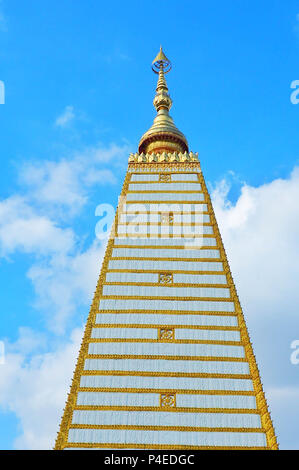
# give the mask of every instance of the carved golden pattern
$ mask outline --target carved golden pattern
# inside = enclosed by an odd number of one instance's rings
[[[176,395],[174,394],[166,393],[162,393],[164,394],[160,394],[160,404],[161,408],[172,408],[176,407]]]
[[[152,165],[169,163],[174,165],[177,163],[198,163],[198,153],[189,152],[189,153],[185,151],[184,153],[175,151],[174,153],[164,152],[158,154],[152,153],[134,153],[136,154],[131,153],[128,161],[130,165],[135,163],[140,164],[152,164]],[[161,169],[160,165],[155,168]],[[137,165],[136,169],[140,167]],[[177,166],[176,169],[180,169]]]
[[[174,328],[159,328],[158,332],[158,336],[159,340],[161,340],[174,341],[175,337],[175,332]],[[190,344],[189,340],[188,342],[187,340],[187,344]]]
[[[162,226],[163,224],[166,225],[173,224],[174,220],[174,214],[171,212],[167,213],[166,211],[165,213],[161,213],[161,217],[160,215],[161,221]],[[160,225],[159,223],[153,224],[156,225]],[[154,225],[149,223],[148,225]]]
[[[169,173],[160,173],[159,176],[159,182],[164,182],[162,183],[171,182],[171,174]]]
[[[169,172],[173,175],[178,174],[189,174],[200,173],[201,169],[199,160],[195,162],[185,162],[169,163],[165,162],[152,164],[145,164],[147,163],[139,164],[129,163],[128,168],[128,172],[136,174],[144,175],[149,175],[158,174],[161,172]],[[137,156],[140,154],[133,154],[133,155]]]
[[[160,284],[166,285],[170,285],[173,284],[173,274],[168,272],[166,273],[159,273],[158,282]]]

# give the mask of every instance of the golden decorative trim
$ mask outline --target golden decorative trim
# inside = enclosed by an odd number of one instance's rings
[[[201,200],[197,201],[192,200],[188,201],[174,200],[165,200],[157,199],[155,200],[128,200],[127,199],[126,204],[151,204],[149,203],[156,204],[163,204],[167,205],[174,204],[202,204],[206,204],[206,200]]]
[[[199,162],[189,162],[171,163],[165,162],[153,163],[149,164],[145,162],[141,162],[137,163],[129,162],[128,169],[129,173],[141,174],[145,174],[158,173],[162,170],[163,171],[169,171],[173,174],[174,173],[179,173],[183,172],[190,173],[201,173],[201,167]]]
[[[136,165],[137,169],[140,165],[145,164],[152,163],[154,167],[159,166],[163,164],[167,163],[168,167],[170,162],[174,165],[177,163],[195,163],[200,169],[200,165],[198,161],[198,153],[188,152],[183,153],[175,151],[173,152],[164,152],[161,154],[145,153],[147,154],[141,153],[142,154],[136,153],[131,153],[128,160],[130,166]],[[156,164],[159,162],[159,165]]]
[[[141,222],[137,221],[119,222],[118,225],[122,226],[137,227],[141,226],[154,227],[152,226],[160,227],[166,224],[170,224],[170,222],[173,227],[193,227],[212,226],[211,222],[197,223],[192,222],[188,223],[178,222],[173,222],[174,218],[173,212],[162,212],[161,215],[161,221],[159,222]]]
[[[129,449],[146,449],[150,450],[154,449],[167,450],[267,450],[268,448],[263,446],[259,447],[237,446],[202,446],[180,445],[173,445],[151,444],[143,444],[127,443],[123,444],[109,443],[76,443],[68,442],[68,444],[64,447],[69,448],[90,448]]]
[[[156,341],[161,341],[173,342],[179,344],[176,340],[175,342],[175,329],[170,327],[168,328],[163,327],[161,328],[162,327],[158,328],[158,337]],[[183,342],[186,344],[190,344],[191,343],[187,340]],[[150,342],[155,342],[155,341],[151,341],[150,339]]]
[[[176,394],[172,393],[173,394],[167,393],[161,393],[160,396],[160,408],[164,409],[166,408],[168,412],[168,409],[175,408],[176,406]],[[160,410],[163,411],[165,410]],[[173,411],[172,409],[171,411]]]
[[[168,338],[164,337],[166,333],[163,336],[159,334],[157,339],[137,338],[90,338],[88,343],[127,343],[131,342],[138,343],[155,343],[163,341],[169,341],[175,344],[209,344],[231,346],[244,346],[240,341],[210,340],[202,340],[184,339],[180,339]],[[176,330],[172,327],[162,327],[157,328],[160,332]]]
[[[170,288],[181,287],[190,288],[188,287],[203,288],[207,287],[210,288],[228,288],[228,284],[202,284],[180,283],[174,283],[170,284],[159,282],[155,283],[145,282],[105,282],[105,285],[114,285],[141,286],[156,286],[158,287],[162,285]]]
[[[158,215],[162,212],[160,211],[153,211],[149,209],[148,211],[141,211],[137,210],[133,211],[125,210],[124,214],[129,215],[137,215],[135,214],[142,215],[146,215],[151,214]],[[178,215],[201,215],[206,214],[204,215],[209,215],[209,212],[207,211],[185,211],[184,209],[181,211],[173,211],[173,214]],[[127,201],[127,205],[129,204]],[[141,204],[142,205],[143,205],[142,201]]]
[[[199,185],[198,181],[192,180],[171,180],[167,181],[155,180],[151,180],[137,181],[133,180],[130,182],[130,186],[132,184],[143,185],[147,185],[163,183],[182,184]],[[150,173],[150,175],[154,175],[156,174]],[[164,175],[160,173],[159,175]],[[171,174],[168,175],[171,176]]]
[[[173,274],[170,272],[163,273],[159,272],[158,277],[158,283],[154,285],[160,285],[160,284],[164,285],[168,285],[169,286],[173,284]]]
[[[130,245],[118,244],[116,243],[112,246],[115,248],[122,248],[127,249],[125,248],[140,249],[167,249],[184,250],[186,249],[184,245],[166,245],[168,246],[160,245]],[[200,246],[191,246],[186,248],[189,250],[195,250],[193,251],[202,250],[218,250],[218,249],[217,245],[211,245],[213,246],[206,245],[202,245]]]
[[[244,357],[239,357],[229,356],[225,357],[219,356],[189,356],[180,355],[182,356],[174,355],[153,355],[131,354],[87,354],[85,359],[138,359],[149,360],[153,359],[158,361],[161,360],[171,360],[178,361],[182,360],[191,361],[197,361],[230,362],[234,362],[238,363],[241,362],[247,363],[247,359]],[[230,374],[219,374],[222,376],[227,376]],[[138,375],[137,371],[132,371]],[[243,375],[244,374],[238,374]]]
[[[157,314],[187,315],[200,315],[223,316],[232,316],[237,317],[237,313],[235,312],[226,312],[202,311],[191,311],[185,310],[181,311],[165,310],[150,310],[146,309],[142,310],[135,309],[107,310],[109,309],[105,310],[98,310],[97,314],[114,313],[131,313],[142,314],[146,315],[147,314],[154,314],[159,313]]]
[[[121,323],[117,324],[112,324],[106,323],[108,324],[94,324],[93,327],[94,328],[145,328],[156,329],[162,327],[167,327],[167,325],[155,324],[125,324]],[[178,329],[190,329],[209,330],[232,331],[240,331],[239,326],[221,326],[189,325],[172,325],[173,328]]]
[[[132,194],[194,194],[203,193],[203,191],[195,190],[164,190],[160,189],[158,190],[128,190],[127,195]],[[173,201],[168,201],[168,203],[172,202]]]
[[[164,182],[162,183],[168,182],[172,182],[171,175],[171,173],[160,173],[159,176],[159,182]]]
[[[228,374],[206,373],[201,373],[169,372],[165,373],[163,372],[159,372],[145,371],[147,372],[139,371],[127,371],[113,370],[109,371],[105,370],[82,370],[81,375],[84,376],[124,376],[157,377],[166,377],[203,378],[215,378],[232,379],[251,380],[251,374]],[[126,359],[128,357],[120,357]],[[156,359],[156,357],[153,358]],[[169,358],[172,359],[172,357]]]
[[[196,164],[196,169],[193,164],[189,165],[187,164],[167,165],[169,164],[149,165],[144,164],[140,165],[131,165],[131,163],[128,167],[128,171],[133,175],[160,175],[161,169],[166,172],[171,172],[172,175],[181,174],[189,174],[196,175],[202,172],[200,168],[199,169],[199,164]],[[134,166],[137,169],[134,172]],[[131,180],[130,183],[136,182]]]
[[[171,426],[148,426],[126,425],[101,425],[79,424],[71,424],[69,429],[96,429],[135,430],[142,430],[149,431],[147,430],[157,431],[161,430],[170,431],[186,431],[193,432],[191,431],[204,432],[233,432],[256,433],[266,433],[262,428],[241,428],[243,427],[235,428],[226,427],[220,428],[205,427]]]
[[[197,271],[177,270],[172,270],[173,275],[174,274],[182,274],[199,275],[197,274],[207,275],[211,274],[212,275],[216,275],[220,274],[221,275],[225,275],[225,271]],[[160,272],[160,270],[156,270],[152,269],[150,270],[138,269],[107,269],[107,273],[111,273],[115,272],[120,273],[151,273],[155,274]]]
[[[191,262],[200,263],[204,262],[215,263],[221,263],[222,261],[220,257],[218,258],[196,258],[198,259],[192,258],[174,258],[168,257],[170,258],[164,257],[112,257],[111,255],[111,261],[118,260],[122,260],[127,261],[134,260],[138,261],[138,260],[142,261],[146,260],[155,261],[178,261],[183,263],[186,262]]]
[[[100,300],[106,300],[108,299],[117,300],[121,299],[126,300],[155,300],[186,301],[196,301],[221,302],[233,302],[233,298],[210,297],[187,297],[155,296],[139,296],[129,295],[125,296],[121,295],[120,296],[114,295],[102,295]],[[145,308],[146,310],[146,305]]]
[[[176,137],[171,133],[167,132],[159,132],[159,134],[152,135],[147,137],[146,139],[142,139],[143,143],[139,147],[139,151],[144,151],[150,153],[151,157],[150,161],[156,162],[160,160],[157,158],[161,155],[162,159],[159,161],[168,161],[168,158],[163,158],[163,154],[167,155],[171,151],[178,151],[183,152],[187,150],[186,143],[184,137],[184,143],[180,138]],[[145,161],[141,156],[138,158],[138,162],[142,162]],[[169,115],[168,118],[172,119]]]
[[[215,234],[197,234],[191,233],[186,235],[182,234],[167,234],[155,233],[157,234],[145,233],[141,234],[137,233],[136,234],[132,233],[121,233],[119,234],[118,234],[117,238],[124,238],[122,239],[131,238],[131,239],[138,238],[149,238],[154,239],[158,238],[167,239],[171,238],[184,240],[185,239],[190,239],[211,238],[215,238]]]
[[[80,387],[79,390],[80,392],[84,391],[89,392],[98,392],[133,393],[174,393],[184,395],[212,395],[246,396],[255,396],[255,391],[244,391],[236,390],[238,391],[224,390],[206,390],[174,389],[167,389],[135,388],[117,388],[85,387]]]
[[[141,407],[135,406],[131,407],[125,406],[116,406],[82,405],[78,405],[74,408],[77,410],[99,410],[104,411],[108,410],[115,411],[144,411],[163,412],[167,411],[177,413],[175,412],[192,413],[199,413],[232,414],[259,414],[258,409],[223,408],[209,408],[183,407],[179,407],[175,404],[173,407],[169,407],[166,411],[163,406],[157,407],[145,406]],[[179,392],[174,393],[160,393],[160,397],[164,395],[175,396],[179,394]]]

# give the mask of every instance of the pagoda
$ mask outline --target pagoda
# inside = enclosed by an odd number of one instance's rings
[[[175,125],[169,113],[172,104],[165,76],[172,66],[161,48],[152,65],[153,71],[159,75],[154,102],[157,113],[152,126],[141,138],[137,152],[129,156],[128,167],[90,312],[56,442],[54,449],[279,449],[245,321],[197,153],[189,151],[187,139]]]

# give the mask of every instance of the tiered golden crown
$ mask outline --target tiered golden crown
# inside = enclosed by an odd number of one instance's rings
[[[188,144],[186,139],[182,132],[179,131],[175,125],[172,118],[169,114],[169,111],[172,105],[172,101],[168,92],[167,82],[166,84],[165,74],[169,72],[171,68],[171,63],[164,53],[161,46],[160,50],[152,64],[152,70],[159,75],[157,84],[156,93],[153,103],[157,111],[157,115],[152,126],[142,137],[139,143],[139,154],[146,154],[153,153],[157,154],[165,152],[178,152],[183,153],[188,152]]]

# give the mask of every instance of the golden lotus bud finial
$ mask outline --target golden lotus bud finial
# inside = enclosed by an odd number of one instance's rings
[[[152,70],[159,75],[156,90],[156,94],[153,103],[157,111],[157,115],[152,126],[142,137],[139,144],[139,153],[154,153],[172,152],[176,151],[184,153],[186,150],[188,153],[188,145],[185,137],[176,127],[169,113],[172,103],[165,77],[165,74],[171,70],[172,66],[170,61],[164,53],[160,45],[160,50],[152,63]]]

